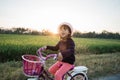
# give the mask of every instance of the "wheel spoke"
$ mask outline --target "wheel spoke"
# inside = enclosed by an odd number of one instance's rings
[[[86,78],[83,74],[77,73],[79,74],[74,75],[70,80],[86,80]]]

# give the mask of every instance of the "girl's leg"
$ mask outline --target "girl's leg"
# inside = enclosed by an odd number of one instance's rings
[[[72,67],[74,65],[70,65],[72,64],[62,62],[62,65],[59,70],[56,71],[55,76],[55,80],[62,80],[63,77],[65,73],[69,71]]]
[[[54,75],[56,72],[60,67],[62,63],[59,61],[58,61],[50,67],[48,71],[52,74]]]

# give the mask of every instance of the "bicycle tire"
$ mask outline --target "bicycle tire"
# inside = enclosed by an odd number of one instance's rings
[[[87,80],[86,76],[84,74],[80,73],[76,74],[69,80]]]
[[[68,75],[66,74],[64,75],[62,80],[67,80]]]

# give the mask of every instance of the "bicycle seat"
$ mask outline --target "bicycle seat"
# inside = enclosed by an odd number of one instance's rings
[[[77,66],[72,70],[75,72],[82,72],[80,71],[85,72],[87,73],[88,68],[84,66]]]

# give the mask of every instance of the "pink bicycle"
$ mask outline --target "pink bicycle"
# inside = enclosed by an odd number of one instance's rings
[[[49,75],[48,71],[44,68],[46,60],[48,60],[50,58],[56,59],[57,58],[57,54],[50,54],[46,56],[41,55],[43,54],[42,51],[44,51],[44,48],[40,48],[37,52],[38,56],[34,55],[22,55],[23,63],[23,73],[26,75],[24,76],[31,77],[26,80],[55,80],[50,76]],[[63,77],[63,80],[88,80],[87,73],[88,68],[84,66],[78,66],[74,67],[74,65],[72,69],[71,67],[71,71],[70,69]]]

